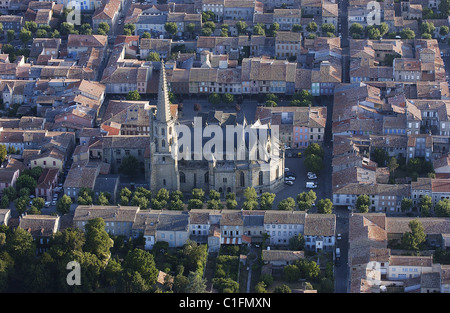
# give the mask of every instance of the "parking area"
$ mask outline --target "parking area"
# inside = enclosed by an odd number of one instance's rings
[[[302,152],[302,157],[290,157],[286,153],[285,166],[289,171],[295,175],[295,179],[292,185],[285,184],[283,189],[277,192],[275,200],[273,204],[273,208],[276,209],[279,202],[291,196],[295,201],[298,194],[304,192],[308,192],[310,189],[306,187],[307,182],[314,182],[318,187],[311,189],[315,192],[318,200],[325,198],[329,198],[331,196],[328,190],[329,185],[328,183],[331,179],[331,174],[326,168],[327,159],[325,156],[324,163],[325,168],[319,173],[317,173],[317,179],[308,179],[307,175],[308,171],[304,163],[305,158],[303,154],[304,150],[288,150],[293,156],[297,155],[297,152]],[[310,210],[314,213],[314,207]]]

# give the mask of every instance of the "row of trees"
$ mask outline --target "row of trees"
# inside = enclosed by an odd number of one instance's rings
[[[294,106],[308,107],[308,106],[312,105],[313,100],[313,96],[310,92],[306,90],[302,90],[301,92],[296,93],[292,95],[289,105]],[[278,106],[279,98],[278,96],[272,93],[268,93],[270,94],[266,94],[264,99],[265,101],[264,105],[267,107],[276,107]]]
[[[450,217],[450,200],[446,199],[442,199],[435,204],[434,208],[431,196],[427,195],[420,196],[420,198],[416,207],[421,213],[422,217],[428,217],[433,215],[439,217]],[[369,211],[370,203],[370,196],[363,194],[357,197],[355,205],[356,210],[361,213],[366,213]],[[414,206],[413,200],[409,198],[403,198],[401,202],[401,212],[409,212]]]
[[[394,32],[389,32],[389,27],[384,21],[378,25],[370,25],[364,28],[361,24],[357,23],[352,24],[349,29],[350,34],[353,39],[358,39],[365,38],[366,36],[370,39],[375,40],[379,39],[386,35],[391,39],[395,39],[397,35],[404,39],[413,39],[417,36],[414,31],[407,27],[401,30],[398,34]]]

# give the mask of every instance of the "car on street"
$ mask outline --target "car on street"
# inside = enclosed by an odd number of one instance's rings
[[[289,168],[285,168],[285,172],[289,172],[291,170]]]
[[[315,174],[309,174],[307,175],[308,179],[317,179],[317,175]]]
[[[296,176],[296,174],[292,172],[285,172],[285,176],[297,177]]]
[[[51,202],[47,201],[46,201],[44,205],[44,207],[48,208],[49,207],[50,207]]]
[[[313,182],[306,182],[306,188],[314,189],[317,188],[317,184]]]
[[[341,240],[342,238],[340,232],[337,236],[337,240]]]
[[[285,180],[285,184],[288,185],[292,186],[294,183],[293,181],[289,180]]]
[[[285,176],[285,181],[295,181],[296,178],[292,176],[287,176],[286,178]]]
[[[51,202],[52,207],[53,206],[56,206],[56,201],[55,200]]]

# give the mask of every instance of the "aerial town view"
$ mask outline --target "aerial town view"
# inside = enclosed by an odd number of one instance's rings
[[[450,0],[0,0],[0,293],[53,293],[240,294],[223,300],[221,307],[270,307],[270,294],[381,294],[450,293]],[[218,303],[186,300],[176,301],[178,307],[212,310]]]

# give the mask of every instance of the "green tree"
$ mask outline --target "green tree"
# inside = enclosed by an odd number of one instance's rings
[[[449,217],[450,215],[450,200],[446,199],[442,199],[437,203],[436,204],[434,208],[435,215],[439,217]]]
[[[309,32],[316,32],[318,30],[318,26],[315,22],[311,22],[307,25],[306,30]]]
[[[402,39],[414,39],[415,37],[415,32],[409,28],[407,27],[403,29],[400,31],[400,35]]]
[[[109,32],[110,28],[110,26],[105,22],[100,22],[98,25],[98,31],[101,30],[106,34]]]
[[[149,291],[150,289],[156,282],[158,274],[158,270],[156,267],[153,255],[147,251],[140,249],[134,249],[128,252],[122,265],[123,272],[133,275],[139,274],[138,277],[142,278],[143,287],[144,291]]]
[[[297,265],[293,264],[288,265],[284,266],[283,271],[283,279],[289,282],[295,282],[299,280],[300,278],[300,274],[301,274],[300,270]]]
[[[280,285],[276,287],[275,286],[274,293],[292,293],[292,292],[291,288],[287,285],[285,284],[281,284],[283,285]]]
[[[302,25],[298,24],[294,24],[292,27],[292,32],[297,32],[297,33],[302,31],[303,29]]]
[[[132,193],[127,187],[123,187],[125,188],[122,188],[120,192],[120,196],[125,196],[123,197],[131,198],[132,194]]]
[[[15,31],[11,29],[9,30],[7,30],[7,39],[8,43],[14,40],[15,36]]]
[[[74,24],[66,22],[62,22],[60,26],[59,31],[63,36],[69,36],[67,35],[72,34],[76,33],[74,26]]]
[[[329,23],[323,23],[321,26],[321,31],[324,33],[329,33],[327,32],[334,33],[335,31],[335,26],[333,24]]]
[[[263,24],[257,23],[259,24],[254,25],[253,29],[252,31],[253,35],[258,36],[263,36],[267,35],[265,33],[265,28]]]
[[[260,208],[263,210],[270,210],[272,209],[272,205],[275,199],[276,195],[273,193],[268,192],[264,192],[261,196],[260,201]]]
[[[369,211],[370,199],[368,195],[364,194],[358,196],[356,201],[355,208],[361,213],[366,213]]]
[[[139,170],[139,162],[136,157],[132,155],[128,155],[123,158],[121,163],[119,167],[119,172],[126,175],[133,177],[134,177]]]
[[[39,210],[40,210],[44,207],[45,203],[45,200],[44,199],[40,197],[37,197],[32,200],[32,205],[38,209]]]
[[[426,236],[422,223],[417,219],[410,221],[409,224],[410,231],[403,234],[402,240],[402,244],[405,249],[418,251],[419,250],[421,245],[425,242]]]
[[[173,36],[178,32],[178,28],[176,23],[174,22],[168,22],[166,23],[165,23],[164,27],[166,31],[167,32],[172,36]]]
[[[19,176],[16,182],[16,188],[19,190],[23,188],[27,188],[30,190],[34,191],[36,187],[37,183],[35,179],[31,176],[26,174],[23,174]]]
[[[427,195],[423,195],[420,199],[419,204],[418,203],[422,216],[424,216],[425,217],[430,216],[432,207],[432,200],[431,196]]]
[[[433,23],[431,22],[422,22],[421,27],[420,25],[420,29],[423,35],[425,33],[432,35],[434,33],[435,29],[435,27]]]
[[[19,39],[25,44],[32,39],[32,32],[23,28],[22,28],[19,34]]]
[[[186,287],[186,292],[189,293],[205,293],[206,291],[206,278],[204,278],[197,272],[190,271],[188,277],[188,284]]]
[[[188,210],[198,209],[202,209],[203,207],[203,201],[202,201],[198,199],[190,199],[188,202]]]
[[[361,24],[357,23],[354,23],[350,26],[349,31],[351,35],[355,34],[358,35],[362,35],[364,30],[364,28]]]
[[[94,203],[94,194],[92,190],[92,189],[85,187],[81,187],[78,193],[77,202],[80,205],[90,205]]]
[[[297,204],[299,208],[300,211],[306,211],[310,210],[317,198],[316,193],[312,190],[311,190],[307,192],[303,192],[297,195]]]
[[[31,31],[29,32],[34,33],[36,32],[38,27],[37,26],[36,22],[32,21],[27,21],[25,22],[24,23],[24,27],[22,27],[26,30]]]
[[[179,190],[175,190],[170,192],[170,200],[173,201],[181,200],[182,201],[184,200],[184,196],[182,192]]]
[[[234,102],[235,101],[234,96],[234,95],[227,93],[226,93],[222,95],[222,101],[226,104],[230,104]]]
[[[317,205],[318,213],[325,214],[332,214],[333,203],[332,202],[330,199],[326,198],[327,199],[323,199],[319,200]]]
[[[205,200],[205,192],[200,188],[193,188],[191,194],[191,199],[197,199],[204,203]]]
[[[129,91],[126,97],[126,100],[133,101],[137,101],[141,100],[141,97],[138,91],[136,90],[132,91]]]
[[[212,29],[207,27],[203,27],[201,31],[201,35],[204,36],[208,36],[206,37],[212,36],[213,32],[213,30]]]
[[[147,38],[147,39],[151,38],[151,34],[148,32],[144,32],[141,37],[143,38]]]
[[[268,107],[276,107],[278,106],[276,102],[271,100],[267,100],[266,102],[265,100],[265,106]]]
[[[389,27],[387,23],[383,22],[382,21],[379,27],[380,32],[381,36],[382,36],[386,35],[389,31]]]
[[[267,287],[265,283],[262,281],[261,281],[257,283],[255,287],[255,293],[267,293],[266,287]]]
[[[84,247],[84,251],[91,253],[97,256],[101,260],[105,261],[109,258],[110,254],[110,250],[113,246],[113,241],[105,230],[105,221],[101,218],[95,218],[88,221],[85,226],[85,235],[86,241]]]
[[[375,27],[371,27],[373,28],[369,28],[367,32],[369,39],[374,40],[379,40],[382,36],[379,29]]]
[[[105,194],[102,192],[101,192],[98,197],[97,200],[97,204],[100,205],[104,206],[109,205],[109,201]]]
[[[88,35],[92,35],[92,31],[93,32],[90,24],[88,23],[83,23],[80,28],[80,34]]]
[[[17,196],[17,193],[15,188],[11,186],[10,186],[3,189],[2,194],[3,197],[6,196],[8,197],[10,201],[15,200]]]
[[[373,160],[377,163],[379,167],[383,167],[386,166],[389,159],[388,155],[385,149],[377,147],[373,150],[372,156]]]
[[[289,248],[290,250],[299,251],[304,249],[305,241],[305,239],[303,235],[299,233],[297,236],[294,236],[289,239]]]
[[[6,250],[9,254],[14,260],[14,261],[19,263],[20,259],[26,259],[30,260],[35,254],[35,246],[32,234],[20,227],[16,227],[7,238],[6,243]]]
[[[48,34],[46,30],[42,29],[38,29],[36,32],[36,37],[39,38],[47,38],[48,36]]]
[[[401,210],[402,212],[406,212],[410,210],[413,206],[413,201],[411,199],[407,198],[403,198],[401,202]]]
[[[7,152],[6,146],[3,144],[1,144],[0,147],[0,162],[2,162],[2,163],[6,160]]]
[[[280,25],[277,23],[275,22],[271,24],[268,31],[267,35],[270,37],[275,37],[278,31],[279,31]]]
[[[294,211],[296,206],[295,200],[292,197],[288,197],[288,198],[281,200],[278,204],[278,209],[281,210],[290,211]]]
[[[237,30],[238,35],[245,35],[247,32],[248,25],[243,21],[238,21],[235,26]]]
[[[323,161],[321,157],[317,155],[313,154],[309,154],[311,155],[306,156],[304,163],[307,169],[310,171],[315,173],[320,172],[323,167]]]
[[[449,33],[449,27],[445,25],[444,25],[442,26],[441,26],[439,30],[439,34],[442,36],[447,36]]]
[[[221,96],[219,94],[215,93],[214,93],[210,95],[209,94],[208,100],[211,104],[216,105],[220,104],[222,100]]]
[[[162,59],[160,59],[160,55],[156,52],[150,52],[146,59],[148,61],[153,61],[158,62]]]
[[[314,155],[318,156],[321,158],[325,157],[324,156],[324,150],[322,146],[317,143],[311,143],[305,150],[305,156]]]

